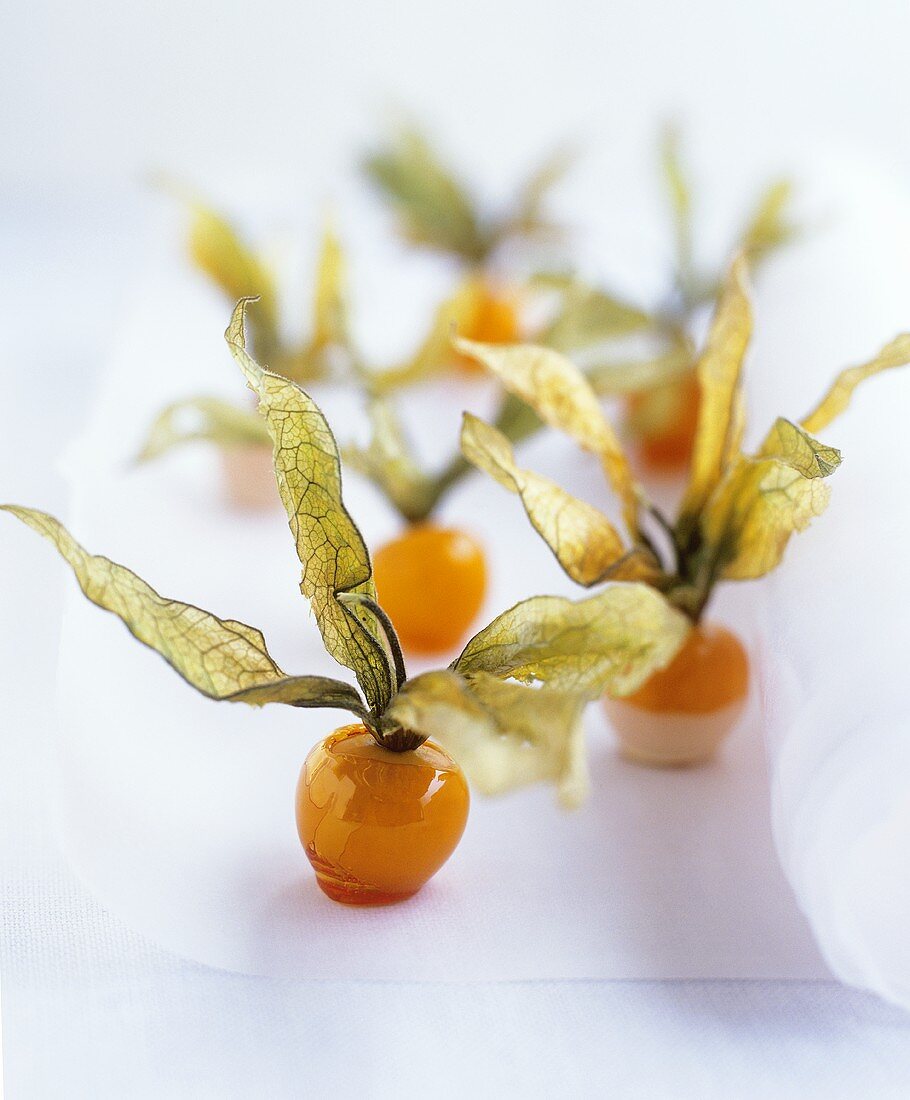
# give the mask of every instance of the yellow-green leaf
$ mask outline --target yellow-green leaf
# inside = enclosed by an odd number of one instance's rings
[[[813,518],[823,512],[828,502],[829,490],[821,479],[823,475],[806,476],[795,466],[780,458],[741,457],[728,472],[709,503],[702,518],[702,530],[721,578],[742,580],[752,579],[765,575],[779,564],[792,534],[806,528]]]
[[[192,262],[215,283],[232,303],[243,297],[259,297],[261,303],[257,323],[273,327],[277,326],[277,296],[274,278],[271,272],[236,231],[227,219],[194,196],[182,192],[190,213],[187,244]]]
[[[550,480],[516,465],[512,448],[504,433],[465,412],[461,437],[462,452],[471,463],[486,472],[505,488],[519,496],[529,519],[569,577],[581,585],[590,586],[607,579],[626,579],[625,569],[634,563],[625,559],[627,550],[620,535],[606,517],[595,507],[574,497]]]
[[[679,284],[684,294],[689,292],[694,281],[692,246],[692,198],[691,187],[681,158],[679,132],[675,126],[666,126],[662,134],[660,148],[660,165],[673,219]]]
[[[343,505],[338,447],[328,424],[316,403],[296,384],[262,369],[246,352],[244,334],[245,299],[237,304],[225,337],[233,355],[259,400],[259,406],[274,442],[275,467],[279,493],[286,510],[302,568],[301,591],[309,600],[328,652],[338,662],[353,670],[375,715],[381,714],[394,691],[394,675],[374,618],[357,606],[344,606],[338,599],[339,593],[352,592],[375,598],[369,554],[360,532]]]
[[[792,240],[798,231],[787,216],[793,189],[792,182],[786,178],[771,183],[763,193],[740,238],[740,247],[754,269],[769,253]]]
[[[651,315],[613,295],[589,286],[576,279],[540,275],[535,281],[538,285],[557,288],[561,294],[560,309],[548,326],[542,342],[560,351],[572,352],[643,331],[655,323]]]
[[[128,568],[85,550],[57,519],[43,512],[15,505],[1,505],[0,509],[9,512],[50,542],[70,566],[85,596],[94,604],[120,618],[138,640],[161,655],[194,689],[213,699],[259,705],[278,702],[300,707],[323,707],[345,709],[366,719],[367,709],[353,686],[330,678],[314,676],[291,677],[284,673],[270,656],[261,632],[236,620],[224,620],[198,607],[163,597]]]
[[[347,465],[370,479],[381,491],[402,516],[414,521],[421,519],[427,514],[428,499],[433,490],[433,484],[419,466],[404,435],[404,431],[392,406],[386,398],[374,398],[369,403],[368,409],[372,432],[368,447],[351,446],[346,448],[344,453]]]
[[[346,345],[348,338],[348,306],[346,296],[346,261],[341,243],[332,225],[328,223],[324,230],[317,266],[313,302],[311,351],[321,350],[336,345]]]
[[[165,408],[154,421],[138,457],[139,462],[149,461],[177,446],[200,440],[222,447],[270,445],[270,437],[264,421],[255,411],[237,407],[219,398],[199,397],[173,403]]]
[[[686,342],[680,342],[662,353],[651,358],[598,362],[587,368],[585,373],[594,391],[601,396],[615,396],[641,393],[672,385],[682,380],[694,370],[694,349]]]
[[[741,422],[737,416],[742,366],[751,335],[752,315],[746,284],[746,260],[740,255],[732,264],[717,305],[705,348],[698,361],[697,370],[701,393],[697,433],[694,443],[691,474],[681,511],[682,516],[696,517],[737,453]]]
[[[393,207],[400,221],[403,234],[414,243],[458,255],[474,264],[484,258],[489,243],[470,195],[444,164],[423,135],[413,127],[406,126],[399,129],[387,147],[368,156],[363,164],[365,173]]]
[[[673,658],[690,627],[687,618],[673,608],[660,593],[645,584],[612,584],[596,595],[579,601],[553,596],[532,597],[503,613],[470,640],[452,667],[464,675],[483,672],[528,682],[539,681],[593,698],[606,692],[621,696],[634,691],[656,670],[664,666]]]
[[[837,449],[823,444],[811,436],[801,427],[783,418],[778,418],[763,441],[758,453],[759,457],[777,458],[785,462],[807,478],[826,477],[840,465],[841,455]]]
[[[534,345],[496,345],[458,339],[453,342],[457,350],[481,363],[499,379],[505,388],[533,408],[542,420],[573,438],[584,448],[599,457],[612,487],[622,501],[626,522],[632,532],[637,532],[638,505],[641,494],[615,432],[601,409],[596,395],[585,377],[572,362],[555,350]]]
[[[910,360],[910,333],[902,333],[883,347],[875,357],[864,363],[844,370],[838,376],[818,405],[801,422],[804,429],[813,434],[822,430],[846,409],[857,386],[866,379],[884,370],[906,365]]]
[[[570,147],[562,147],[551,153],[527,179],[519,190],[513,213],[509,220],[508,230],[513,233],[525,235],[546,231],[555,231],[555,227],[548,222],[543,213],[544,202],[551,191],[565,176],[576,160],[575,152]]]
[[[426,673],[408,682],[393,702],[386,716],[386,723],[416,730],[440,743],[458,759],[474,787],[491,796],[535,782],[555,781],[561,802],[569,806],[577,805],[587,793],[588,785],[583,733],[581,722],[585,701],[581,696],[548,688],[531,688],[480,673],[465,679],[450,670]]]

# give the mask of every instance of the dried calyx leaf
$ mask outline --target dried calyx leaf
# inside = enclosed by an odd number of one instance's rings
[[[574,497],[549,479],[517,466],[511,444],[504,434],[471,414],[465,413],[461,438],[462,454],[475,466],[489,474],[504,487],[519,496],[531,523],[547,544],[567,574],[580,585],[590,586],[608,579],[639,579],[650,563],[639,554],[630,553],[613,524],[595,507]],[[650,568],[655,572],[657,564],[651,557]]]
[[[660,164],[673,221],[676,258],[676,279],[679,290],[685,301],[692,297],[696,280],[693,264],[692,189],[680,153],[680,137],[678,129],[673,126],[666,126],[661,136],[660,151]]]
[[[809,434],[825,426],[847,406],[856,385],[869,376],[910,362],[910,333],[896,337],[870,361],[842,372],[817,407],[799,425],[779,418],[755,455],[743,455],[744,411],[741,376],[753,322],[746,281],[746,256],[740,252],[728,272],[697,367],[701,398],[691,475],[675,524],[641,496],[587,381],[567,359],[554,351],[533,346],[500,348],[457,340],[459,349],[483,362],[513,392],[529,403],[543,420],[567,432],[588,450],[598,453],[623,503],[630,548],[604,516],[548,480],[518,466],[507,440],[485,423],[467,415],[462,438],[464,456],[522,499],[529,518],[568,575],[585,586],[604,578],[641,580],[660,591],[654,596],[698,621],[719,579],[756,579],[777,566],[793,533],[804,529],[827,505],[828,488],[821,482],[840,465],[840,453]],[[639,521],[651,519],[660,530],[663,551]]]
[[[473,201],[465,188],[442,162],[423,134],[413,127],[406,126],[399,129],[387,147],[370,154],[363,163],[365,173],[394,207],[405,236],[415,243],[455,254],[472,263],[481,261],[489,250],[490,244]]]
[[[864,380],[882,371],[905,365],[910,361],[910,334],[904,333],[885,345],[877,355],[865,363],[845,369],[836,378],[827,392],[813,411],[803,418],[802,425],[805,430],[812,433],[823,430],[847,408],[856,387]]]
[[[261,303],[252,332],[254,346],[259,355],[271,359],[280,349],[277,291],[274,274],[225,217],[188,189],[168,181],[165,185],[184,202],[189,214],[187,246],[191,260],[223,293],[232,305],[241,297],[258,296]]]
[[[234,357],[259,400],[259,407],[273,440],[276,478],[303,571],[300,589],[311,605],[329,655],[354,672],[375,716],[382,713],[395,690],[394,673],[380,638],[381,628],[369,610],[344,604],[338,598],[341,593],[355,593],[376,599],[369,556],[360,532],[342,503],[340,459],[335,439],[320,409],[297,384],[262,369],[245,350],[244,318],[248,300],[240,300],[225,335]]]
[[[346,347],[349,342],[349,312],[346,283],[346,261],[341,242],[332,224],[328,223],[325,227],[317,263],[315,283],[313,295],[310,352],[314,354],[335,346]]]
[[[740,236],[739,246],[748,258],[753,269],[775,250],[789,243],[799,234],[799,230],[788,214],[793,192],[792,180],[780,179],[770,183],[760,197],[753,213]]]
[[[493,795],[536,782],[555,781],[560,799],[565,806],[576,806],[589,790],[581,720],[586,699],[576,694],[547,688],[535,690],[482,673],[465,678],[449,670],[425,673],[408,682],[391,705],[386,718],[395,725],[416,726],[447,748],[460,762],[474,785],[485,794]]]
[[[596,595],[577,601],[555,596],[537,596],[521,602],[499,616],[470,640],[451,668],[467,676],[481,672],[526,683],[538,682],[594,698],[606,692],[620,696],[635,691],[654,671],[669,663],[687,633],[689,622],[654,589],[641,583],[612,584]]]
[[[612,487],[622,501],[625,519],[630,531],[637,533],[639,507],[643,494],[635,479],[615,432],[601,409],[597,396],[584,376],[572,362],[555,350],[534,345],[501,346],[457,339],[453,343],[461,353],[475,359],[495,375],[507,390],[532,408],[544,422],[566,433],[582,447],[599,458]]]
[[[576,277],[540,273],[532,282],[536,287],[558,291],[560,298],[559,310],[540,338],[541,343],[560,351],[577,351],[647,330],[656,324],[656,317],[610,293],[588,285]]]
[[[575,150],[568,146],[563,146],[547,156],[520,187],[513,211],[509,217],[506,234],[528,237],[539,235],[562,235],[562,229],[551,222],[545,214],[545,203],[551,191],[563,180],[574,165],[577,158]]]
[[[402,516],[409,522],[418,522],[427,516],[435,503],[434,494],[434,481],[423,472],[405,437],[403,429],[391,403],[386,398],[374,398],[369,402],[368,409],[372,435],[367,447],[352,445],[343,449],[346,463],[373,482]]]
[[[160,654],[192,687],[212,699],[261,705],[275,701],[298,707],[323,707],[345,709],[366,720],[368,710],[355,689],[344,682],[320,676],[287,676],[270,657],[261,632],[236,620],[223,620],[192,605],[161,596],[128,568],[86,551],[54,517],[40,511],[14,505],[2,505],[0,509],[10,513],[51,542],[71,568],[84,594],[91,602],[119,617],[138,640]]]
[[[693,450],[690,478],[681,508],[682,526],[694,522],[739,446],[740,425],[737,420],[737,404],[740,392],[742,368],[752,329],[752,315],[746,283],[746,260],[741,254],[733,263],[717,304],[707,340],[696,367],[700,390],[699,419]]]
[[[559,228],[547,220],[543,212],[544,198],[563,177],[574,158],[566,151],[560,150],[542,164],[520,188],[513,208],[499,217],[486,218],[467,189],[447,166],[422,132],[413,125],[404,125],[395,132],[386,146],[369,155],[363,162],[364,172],[394,209],[405,238],[416,244],[454,255],[472,267],[482,266],[505,240],[559,234]]]
[[[270,445],[271,440],[263,420],[255,411],[235,406],[219,398],[209,397],[198,397],[173,403],[165,408],[157,417],[137,458],[141,462],[153,460],[175,447],[194,441],[206,441],[225,448],[233,447]]]
[[[672,217],[675,259],[674,286],[659,304],[645,309],[610,291],[593,287],[574,275],[541,273],[532,278],[531,285],[557,296],[555,315],[537,337],[535,342],[582,357],[581,364],[594,390],[601,395],[642,394],[648,398],[626,422],[635,435],[663,435],[674,421],[675,406],[683,399],[681,389],[696,366],[695,346],[689,331],[702,308],[717,301],[724,279],[698,272],[693,253],[693,194],[689,174],[681,158],[679,132],[668,126],[661,135],[660,150],[661,175]],[[754,270],[758,264],[798,234],[790,215],[791,183],[779,179],[766,187],[737,239],[736,250],[742,252]],[[645,347],[609,354],[610,343],[646,339]]]

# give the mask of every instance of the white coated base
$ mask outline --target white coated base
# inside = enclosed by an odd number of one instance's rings
[[[722,743],[731,733],[744,713],[745,701],[739,701],[714,711],[701,714],[653,712],[633,705],[621,699],[605,699],[605,708],[616,736],[621,754],[627,759],[642,764],[657,767],[684,767],[705,763],[714,757]]]

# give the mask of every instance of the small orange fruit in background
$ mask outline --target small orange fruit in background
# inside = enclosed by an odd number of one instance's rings
[[[471,315],[461,323],[458,334],[473,341],[496,344],[508,344],[520,342],[522,338],[519,303],[514,294],[484,286],[479,289]],[[474,359],[456,354],[455,365],[466,374],[483,374],[485,368]]]
[[[654,673],[637,692],[622,698],[606,698],[605,705],[624,756],[637,762],[660,766],[682,766],[710,759],[741,716],[748,695],[749,679],[749,658],[740,640],[726,628],[710,624],[700,624],[693,627],[681,649],[667,667]]]
[[[645,467],[659,473],[672,473],[684,470],[690,463],[697,428],[700,404],[700,386],[694,373],[660,393],[653,391],[630,395],[627,404],[627,412],[630,422],[645,421],[648,416],[648,406],[668,400],[669,412],[661,411],[660,419],[668,421],[655,431],[649,431],[645,423],[638,431],[638,452]]]
[[[451,651],[462,641],[482,606],[487,584],[487,571],[483,549],[475,538],[459,529],[442,527],[431,523],[420,523],[407,528],[400,536],[379,549],[373,556],[373,570],[379,603],[391,618],[403,648],[411,653],[427,655]]]
[[[296,813],[299,836],[323,892],[333,900],[352,905],[385,905],[411,897],[437,872],[455,850],[466,825],[470,801],[467,782],[457,763],[440,746],[428,741],[416,748],[399,753],[380,746],[362,723],[339,728],[311,751],[304,765],[297,788]]]

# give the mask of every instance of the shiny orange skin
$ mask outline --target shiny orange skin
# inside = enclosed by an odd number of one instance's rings
[[[373,571],[379,602],[394,624],[403,648],[414,654],[436,654],[451,651],[461,642],[481,608],[487,587],[487,570],[482,546],[471,535],[454,528],[444,528],[428,522],[410,526],[400,536],[379,549],[373,557]]]
[[[519,342],[522,338],[518,301],[513,295],[487,289],[481,295],[471,318],[463,325],[460,335],[473,341],[496,344],[507,344]],[[483,374],[485,368],[475,360],[466,356],[456,355],[455,364],[459,369],[469,374]]]
[[[467,782],[457,763],[439,746],[429,741],[415,749],[397,753],[380,746],[361,723],[340,728],[312,749],[303,766],[297,788],[296,813],[299,837],[323,892],[334,901],[352,905],[386,905],[410,898],[440,869],[457,847],[466,825],[470,802]]]
[[[747,652],[738,638],[724,627],[712,624],[699,624],[692,629],[682,647],[669,665],[653,674],[637,692],[623,698],[623,702],[650,712],[698,715],[711,713],[744,700],[748,692],[749,678],[749,661]]]
[[[678,391],[674,396],[677,404],[677,411],[672,423],[664,430],[652,435],[642,433],[638,443],[638,450],[643,465],[657,472],[666,473],[678,472],[686,468],[690,462],[697,428],[700,405],[700,387],[694,373],[677,383]],[[651,394],[646,393],[632,395],[628,400],[627,408],[630,417],[634,417],[642,411]]]

